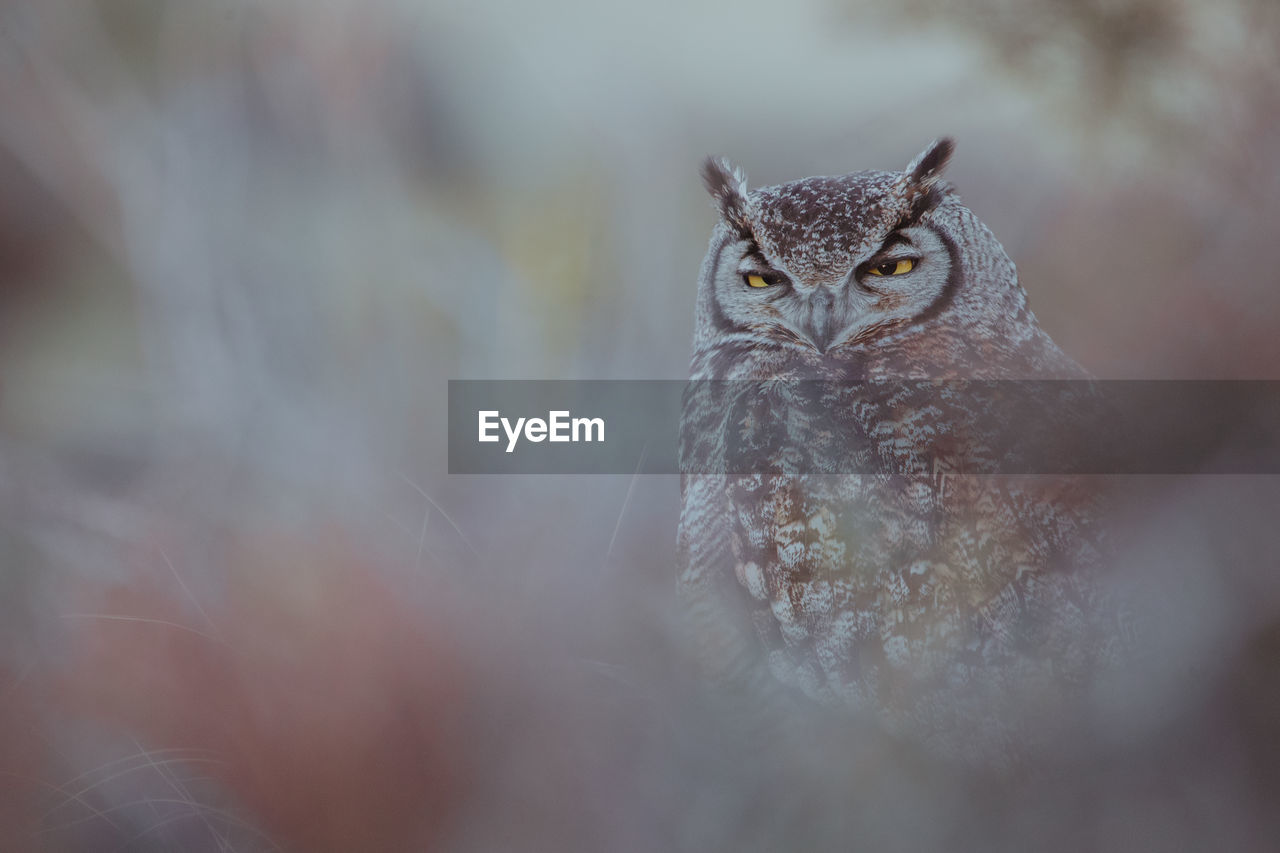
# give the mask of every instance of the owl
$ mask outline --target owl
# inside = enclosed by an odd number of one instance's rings
[[[702,174],[719,216],[700,273],[690,382],[683,408],[679,589],[706,668],[722,683],[745,691],[746,702],[781,692],[833,707],[868,710],[890,725],[961,751],[1020,737],[1013,714],[991,713],[993,702],[1056,705],[1082,688],[1097,665],[1114,654],[1103,575],[1102,499],[1086,477],[969,476],[962,460],[1000,458],[999,437],[1019,425],[990,423],[1001,380],[1087,379],[1087,375],[1038,325],[1012,263],[994,236],[941,177],[955,146],[943,137],[901,171],[864,171],[749,190],[744,173],[723,160],[707,160]]]

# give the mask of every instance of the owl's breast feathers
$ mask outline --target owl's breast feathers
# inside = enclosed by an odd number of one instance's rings
[[[686,399],[682,455],[688,470],[732,472],[686,475],[681,539],[686,562],[681,582],[687,598],[708,607],[741,624],[723,635],[754,646],[774,676],[819,700],[900,712],[927,702],[934,691],[978,683],[997,688],[1036,676],[1068,683],[1081,679],[1099,652],[1088,644],[1099,562],[1098,497],[1082,478],[973,476],[964,467],[1001,452],[981,399],[926,383],[833,384],[782,382],[703,385]]]

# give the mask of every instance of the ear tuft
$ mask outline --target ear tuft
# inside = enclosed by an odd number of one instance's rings
[[[906,171],[909,176],[909,183],[916,192],[926,192],[938,182],[954,151],[955,143],[950,137],[942,137],[935,141],[911,162]]]
[[[747,198],[747,179],[744,171],[724,158],[708,157],[704,162],[702,169],[703,182],[725,222],[745,233],[750,234],[750,205]]]

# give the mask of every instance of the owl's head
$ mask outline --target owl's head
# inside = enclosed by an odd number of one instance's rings
[[[946,137],[929,146],[901,172],[865,171],[834,177],[815,177],[749,191],[744,172],[722,159],[707,159],[702,174],[719,214],[700,284],[695,372],[725,376],[707,363],[716,352],[740,357],[744,352],[766,350],[812,363],[873,361],[892,352],[908,371],[917,363],[923,372],[936,373],[943,360],[940,345],[975,361],[996,357],[1039,333],[1011,262],[988,229],[964,206],[941,176],[955,147]]]

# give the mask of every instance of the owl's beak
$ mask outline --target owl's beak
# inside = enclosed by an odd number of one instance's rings
[[[834,298],[832,292],[825,287],[820,287],[810,295],[808,302],[809,313],[804,326],[804,331],[811,342],[819,352],[824,354],[831,343],[836,331],[833,306]]]

